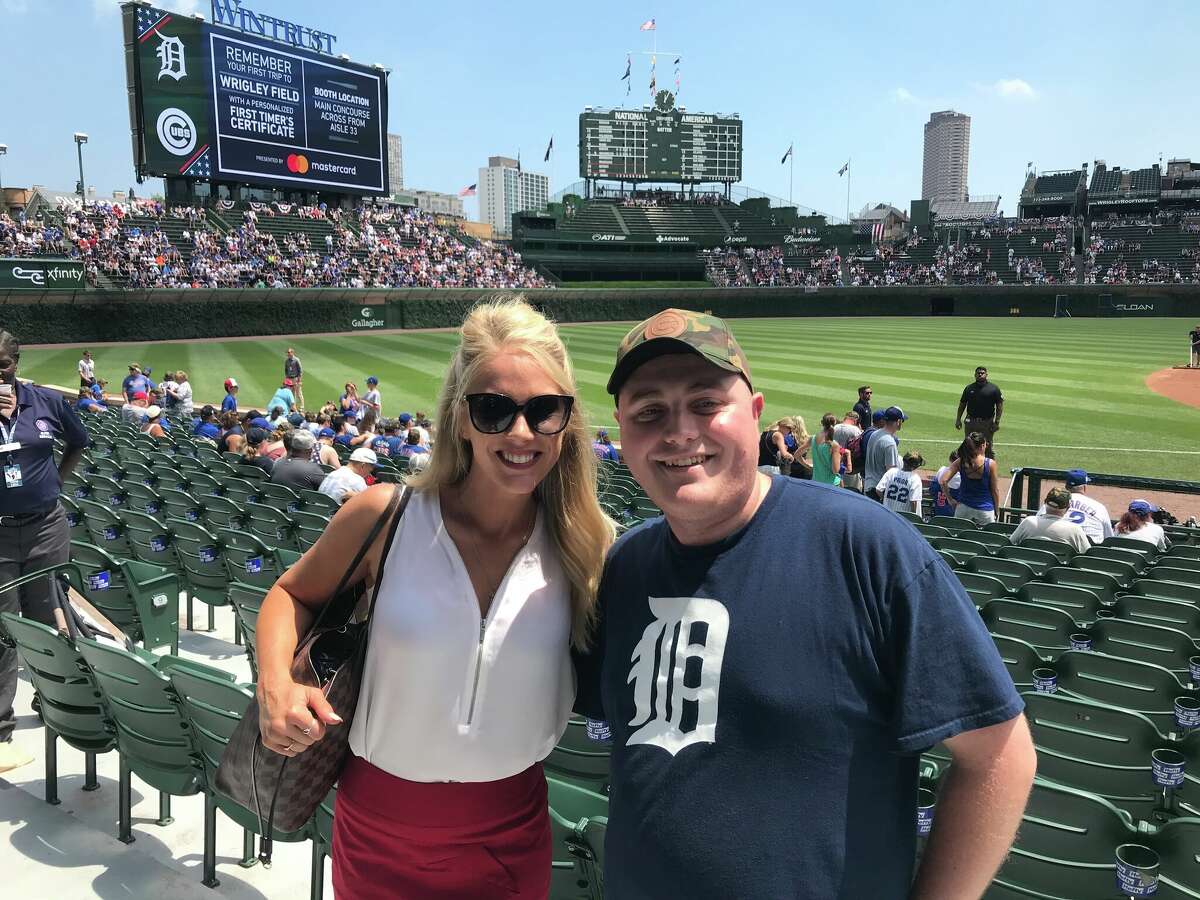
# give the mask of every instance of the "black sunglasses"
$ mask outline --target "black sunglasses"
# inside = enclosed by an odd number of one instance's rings
[[[512,427],[518,413],[522,413],[531,430],[541,435],[552,435],[560,433],[569,423],[574,400],[571,396],[546,394],[532,397],[522,404],[518,404],[509,396],[493,393],[477,393],[465,395],[471,422],[478,431],[487,434],[505,433]]]

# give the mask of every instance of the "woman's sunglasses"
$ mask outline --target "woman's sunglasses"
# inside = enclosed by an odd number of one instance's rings
[[[479,431],[486,434],[506,433],[512,426],[518,413],[522,413],[531,430],[542,435],[556,435],[566,427],[570,419],[574,398],[570,396],[548,394],[531,397],[523,404],[517,404],[511,397],[494,393],[477,393],[465,395],[472,424]]]

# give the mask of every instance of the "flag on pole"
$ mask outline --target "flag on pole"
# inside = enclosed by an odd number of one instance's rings
[[[627,56],[627,66],[625,72],[620,80],[626,80],[630,79],[631,73],[631,57]]]
[[[847,172],[851,163],[848,160],[838,171],[839,177],[844,176]]]
[[[678,57],[674,59],[674,66],[678,66],[682,58]]]
[[[553,149],[554,141],[553,136],[552,136],[545,152],[544,158],[544,162],[549,161]]]
[[[518,152],[516,170],[519,178],[522,172],[520,149]]]
[[[790,144],[788,149],[785,153],[781,159],[781,165],[785,162],[792,156],[793,152],[793,146],[794,145]]]
[[[872,225],[872,241],[876,244],[883,243],[885,226],[882,220]]]
[[[642,23],[639,30],[642,31],[652,31],[656,30],[656,23],[654,17]]]
[[[477,192],[477,183],[474,183],[464,188],[458,193],[459,198],[466,197],[476,196]]]

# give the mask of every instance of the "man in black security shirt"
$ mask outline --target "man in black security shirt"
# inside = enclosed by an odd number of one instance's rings
[[[859,424],[864,430],[872,426],[872,409],[871,400],[873,391],[870,385],[863,385],[858,388],[858,399],[853,407],[853,411],[859,414]]]
[[[1198,324],[1189,334],[1191,351],[1190,362],[1190,367],[1196,368],[1200,366],[1200,324]]]
[[[608,724],[612,739],[611,790],[605,851],[605,895],[612,900],[776,900],[979,899],[1005,855],[1023,812],[1036,761],[1019,696],[976,610],[949,568],[921,536],[895,514],[846,490],[757,472],[757,434],[764,397],[752,390],[749,364],[723,320],[684,310],[666,310],[633,329],[621,344],[608,389],[616,399],[625,460],[644,490],[665,514],[622,535],[610,554],[598,593],[598,623],[590,652],[578,656],[578,712]],[[913,882],[919,753],[943,740],[954,760],[939,791],[932,834]]]
[[[994,434],[999,429],[1003,411],[1003,397],[1000,389],[988,380],[988,371],[986,367],[978,366],[974,374],[975,380],[963,390],[956,415],[955,429],[961,429],[964,410],[967,416],[966,433],[980,432],[989,440],[985,455],[991,459],[994,455]]]

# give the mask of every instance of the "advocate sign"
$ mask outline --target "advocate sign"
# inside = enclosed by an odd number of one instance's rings
[[[83,263],[73,260],[37,258],[0,258],[0,290],[57,291],[83,290],[87,288]]]

